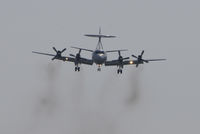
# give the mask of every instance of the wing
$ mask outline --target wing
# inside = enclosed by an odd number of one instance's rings
[[[93,64],[93,60],[84,58],[80,58],[79,60],[76,60],[76,58],[70,57],[66,57],[65,60],[67,62],[72,62],[76,64],[77,63],[81,64],[92,65]]]
[[[138,60],[130,60],[126,61],[123,61],[123,65],[133,65],[138,64]]]
[[[126,60],[121,62],[118,60],[113,60],[111,61],[107,61],[105,62],[105,66],[113,66],[126,65],[133,65],[138,63],[138,61],[136,60]]]
[[[115,66],[119,65],[119,61],[117,60],[113,60],[111,61],[107,61],[105,62],[105,66]]]
[[[93,64],[93,60],[84,58],[81,58],[80,61],[81,65],[82,64],[92,65]]]
[[[32,51],[32,53],[40,54],[42,55],[53,56],[57,56],[54,54],[42,53],[40,52]]]
[[[143,64],[143,62],[136,60],[126,60],[128,61],[123,61],[123,65],[132,65],[137,64],[135,65],[139,64]],[[144,62],[148,62],[146,63],[153,61],[163,61],[167,59],[146,59],[148,60],[144,60]]]
[[[149,61],[147,62],[152,61],[162,61],[167,59],[145,59],[145,61]]]
[[[66,57],[65,60],[67,62],[75,62],[75,58],[71,57]]]
[[[143,62],[142,61],[134,60],[127,60],[120,62],[118,61],[120,60],[113,60],[111,61],[107,61],[105,62],[105,66],[112,66],[127,65],[132,65],[143,64]],[[146,59],[148,60],[143,60],[148,63],[148,62],[155,61],[163,61],[167,59]]]
[[[93,50],[83,48],[75,47],[72,46],[71,48],[82,50],[86,51],[93,52]]]
[[[34,53],[43,55],[52,56],[53,57],[52,60],[56,59],[59,60],[66,61],[66,59],[68,59],[72,60],[71,57],[67,57],[63,56],[60,55],[60,56],[53,54],[45,53],[33,51],[31,52]]]
[[[76,58],[70,57],[60,56],[62,57],[56,57],[56,55],[54,54],[44,53],[40,52],[32,51],[34,53],[44,55],[55,57],[55,59],[64,61],[69,62],[74,62],[72,63],[79,62],[77,63],[83,64],[92,65],[93,63],[93,61],[89,59],[84,58],[80,58],[80,59],[81,60],[77,61]]]

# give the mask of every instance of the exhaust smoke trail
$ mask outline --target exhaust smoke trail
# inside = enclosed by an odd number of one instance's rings
[[[110,70],[103,74],[98,73],[91,77],[87,76],[82,67],[80,73],[74,72],[70,72],[70,74],[64,74],[63,76],[58,73],[61,68],[61,64],[51,63],[47,65],[46,72],[46,79],[44,83],[46,87],[41,89],[36,105],[35,110],[36,110],[33,116],[34,120],[31,124],[28,132],[33,134],[52,133],[59,132],[59,134],[69,133],[74,134],[103,134],[115,134],[118,130],[121,118],[128,112],[131,112],[129,107],[134,105],[138,100],[140,84],[140,70],[131,70],[131,73],[119,75],[117,75],[114,69]],[[87,86],[87,81],[92,83],[88,83],[94,85],[92,90],[89,90],[92,88]],[[94,81],[94,76],[97,83],[93,83]],[[85,81],[86,78],[90,80]],[[104,76],[104,78],[100,77],[100,76]]]
[[[55,64],[57,63],[48,63],[46,71],[47,69],[46,76],[47,78],[45,83],[46,85],[46,87],[43,92],[41,96],[40,95],[39,104],[40,106],[38,108],[38,112],[44,112],[44,114],[48,114],[50,115],[54,113],[56,109],[57,101],[56,91],[58,87],[57,88],[58,84],[58,81],[57,81],[59,74],[59,70],[61,66],[61,64],[59,63]]]
[[[131,70],[131,72],[128,79],[129,79],[128,84],[129,84],[130,92],[128,98],[126,100],[126,104],[130,105],[130,106],[138,102],[139,101],[140,91],[140,82],[141,84],[140,80],[140,76],[143,69],[143,67],[140,67],[136,69],[135,68]]]
[[[86,107],[82,108],[82,112],[79,113],[82,121],[80,130],[80,134],[91,134],[95,133],[100,134],[104,133],[105,134],[115,134],[118,130],[121,118],[131,111],[129,107],[134,105],[134,104],[138,102],[139,97],[140,83],[140,75],[141,71],[137,69],[138,70],[131,70],[131,73],[127,74],[117,75],[118,74],[113,74],[114,70],[113,68],[113,71],[108,71],[105,75],[103,81],[101,80],[103,79],[96,78],[97,83],[95,85],[93,89],[95,93],[91,94],[95,96],[96,97],[92,99],[92,102],[87,98],[83,98],[87,100],[88,101],[84,101],[92,104],[88,105],[83,103]],[[86,93],[89,94],[91,93]]]
[[[57,94],[56,92],[58,84],[59,84],[57,80],[59,75],[59,71],[61,67],[61,65],[59,62],[53,63],[55,62],[52,62],[42,67],[42,72],[46,72],[44,74],[44,81],[41,83],[45,84],[43,88],[40,88],[39,94],[36,94],[36,100],[34,100],[35,102],[34,109],[32,117],[33,119],[31,123],[30,122],[30,126],[27,130],[28,133],[32,133],[34,134],[39,132],[40,134],[40,131],[44,131],[43,128],[46,125],[50,123],[46,122],[52,120],[56,113],[58,108],[58,103],[59,105]],[[40,74],[38,77],[42,77]]]

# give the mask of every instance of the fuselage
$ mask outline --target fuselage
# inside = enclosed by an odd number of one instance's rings
[[[92,58],[93,62],[99,65],[101,65],[105,63],[107,59],[107,55],[105,51],[101,50],[97,50],[99,49],[95,50],[92,54]]]
[[[96,47],[96,49],[94,52],[93,50],[92,57],[93,62],[100,66],[105,63],[107,59],[107,55],[105,51],[104,52],[101,40],[103,38],[113,38],[116,36],[105,35],[101,34],[101,28],[99,28],[99,34],[86,34],[85,36],[98,38],[98,43]]]

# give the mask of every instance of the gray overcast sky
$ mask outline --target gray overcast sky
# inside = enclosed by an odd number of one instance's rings
[[[128,0],[121,1],[113,0],[103,0],[99,1],[95,0],[28,0],[0,0],[0,43],[1,49],[0,58],[1,62],[0,77],[0,133],[5,134],[42,134],[46,133],[51,134],[57,133],[62,134],[125,134],[161,134],[177,133],[186,134],[191,133],[196,134],[200,133],[199,127],[200,121],[200,111],[199,70],[200,66],[199,62],[200,26],[199,8],[200,2],[196,0]],[[101,73],[96,71],[96,65],[90,66],[81,65],[81,73],[75,73],[73,64],[58,61],[52,62],[49,57],[32,54],[31,50],[53,53],[52,45],[59,49],[67,48],[65,55],[78,52],[69,48],[73,45],[92,49],[96,48],[97,40],[82,36],[87,33],[97,33],[100,25],[102,28],[102,32],[106,34],[117,35],[116,39],[107,39],[103,40],[104,50],[128,48],[130,52],[122,53],[125,57],[134,54],[139,54],[144,48],[145,52],[144,57],[151,58],[167,58],[167,62],[148,63],[136,69],[135,66],[125,66],[123,75],[116,75],[117,67],[103,67]],[[109,54],[107,58],[112,59],[117,58],[117,54]],[[81,54],[88,58],[92,57],[90,53],[86,52]]]

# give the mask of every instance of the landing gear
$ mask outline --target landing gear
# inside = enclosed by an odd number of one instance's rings
[[[80,67],[76,66],[75,68],[76,69],[74,70],[79,72],[80,71]]]
[[[101,70],[100,66],[97,70],[97,71],[101,71]]]
[[[123,66],[117,66],[119,67],[117,71],[117,74],[122,74],[122,72]]]
[[[98,64],[98,68],[97,71],[101,71],[101,64]]]
[[[122,69],[118,69],[117,71],[118,75],[120,72],[122,75]]]

